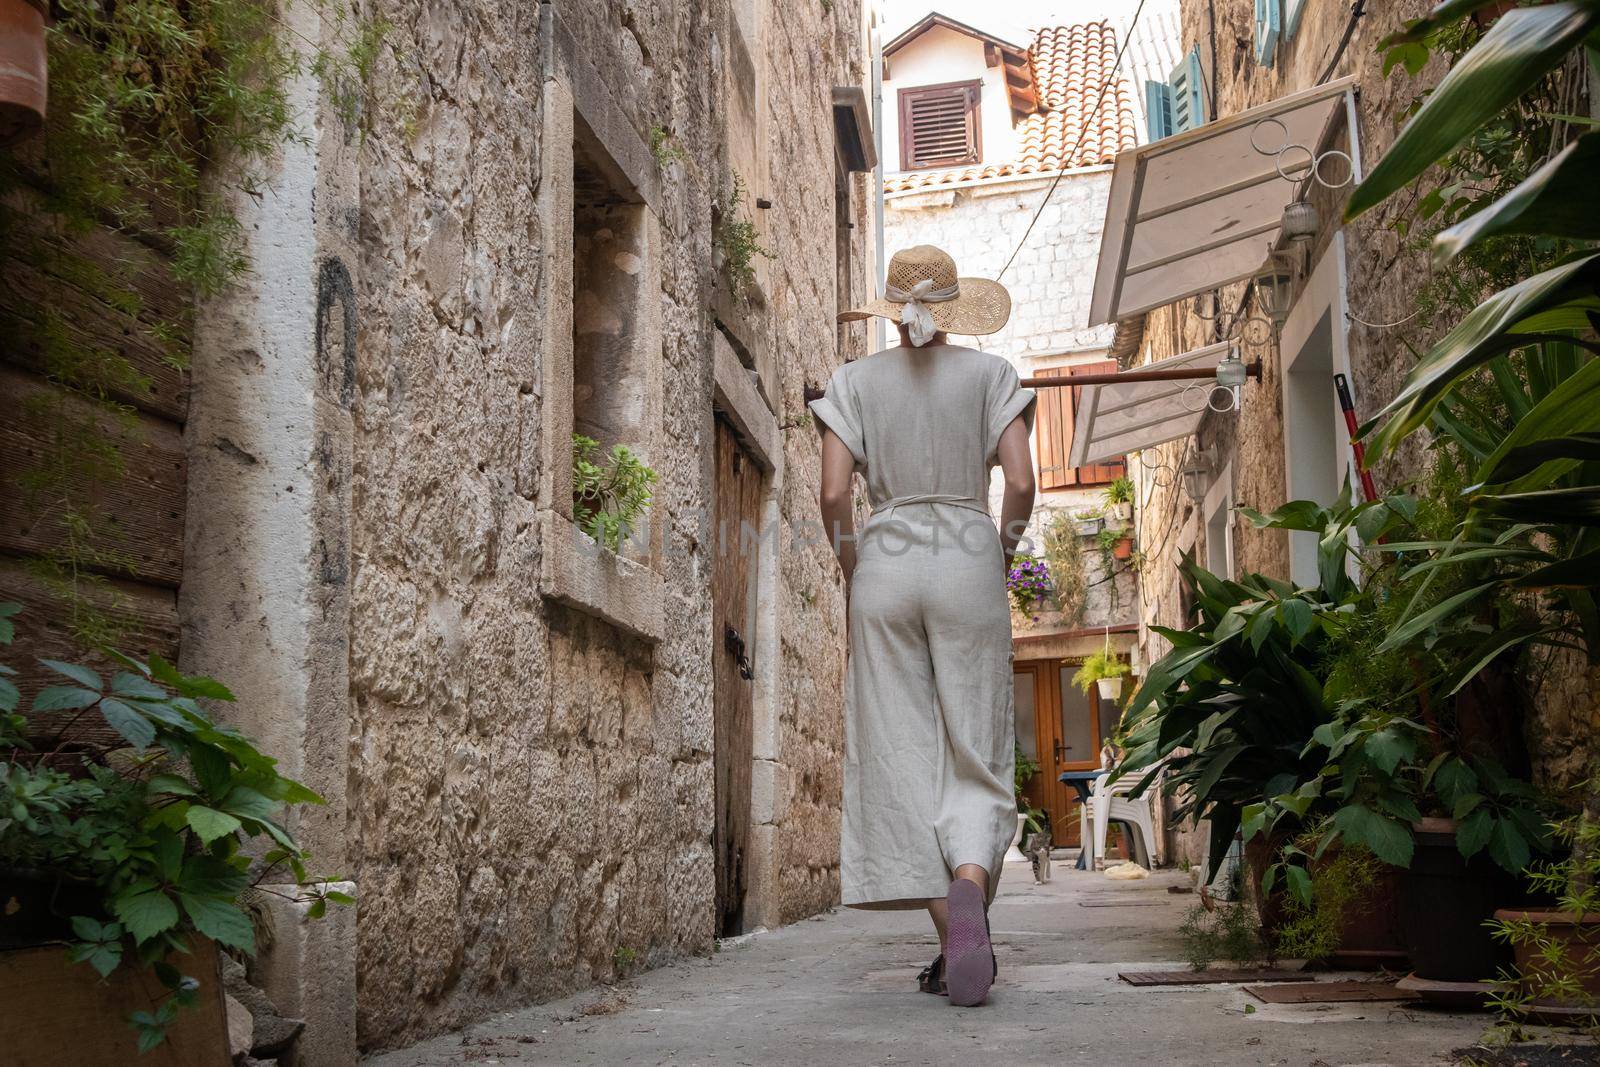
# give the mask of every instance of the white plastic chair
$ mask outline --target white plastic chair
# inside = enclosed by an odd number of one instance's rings
[[[1097,778],[1093,784],[1089,801],[1080,807],[1080,842],[1090,842],[1089,823],[1093,820],[1092,849],[1088,869],[1100,869],[1103,865],[1110,822],[1116,821],[1133,830],[1130,851],[1136,861],[1148,869],[1153,867],[1154,845],[1154,829],[1153,798],[1159,791],[1159,778],[1137,799],[1128,796],[1149,771],[1143,771],[1127,775],[1108,785],[1108,775]]]

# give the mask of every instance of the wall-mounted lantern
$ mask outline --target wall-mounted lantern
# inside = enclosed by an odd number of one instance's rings
[[[1281,327],[1288,315],[1293,297],[1293,269],[1288,257],[1276,252],[1269,255],[1267,265],[1253,279],[1257,299],[1263,311],[1276,327]]]

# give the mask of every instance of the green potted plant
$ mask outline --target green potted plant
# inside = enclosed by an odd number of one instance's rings
[[[1493,1003],[1511,1016],[1600,1025],[1600,775],[1589,783],[1588,797],[1581,812],[1557,824],[1557,835],[1571,846],[1566,858],[1529,872],[1531,887],[1537,892],[1555,895],[1555,907],[1496,910],[1492,927],[1495,938],[1512,947],[1515,971],[1502,976],[1505,980]]]
[[[1106,485],[1103,494],[1105,505],[1105,513],[1108,517],[1123,523],[1131,521],[1134,495],[1133,482],[1125,475],[1121,475]]]
[[[1131,666],[1122,658],[1110,650],[1108,644],[1102,649],[1090,654],[1082,663],[1073,676],[1072,683],[1087,692],[1094,688],[1098,688],[1100,699],[1115,701],[1120,697],[1124,678],[1131,673]]]
[[[0,664],[0,894],[20,904],[8,908],[0,933],[6,947],[65,943],[68,961],[83,965],[84,981],[125,979],[133,969],[149,970],[166,991],[154,1004],[144,996],[123,998],[146,1003],[128,1017],[140,1053],[159,1046],[184,1009],[195,1004],[204,968],[215,970],[217,958],[192,951],[211,944],[252,956],[257,941],[247,897],[269,885],[280,895],[288,884],[311,918],[321,918],[329,904],[353,904],[352,898],[306,871],[307,858],[281,820],[286,807],[323,802],[313,791],[276,771],[276,762],[235,729],[215,722],[200,701],[232,701],[234,695],[213,679],[184,675],[157,655],[144,662],[107,650],[117,670],[108,678],[84,665],[41,659],[53,682],[33,695],[30,714],[22,714],[16,671]],[[0,604],[0,647],[11,645],[18,604]],[[95,745],[73,728],[93,721],[116,739]],[[61,1054],[53,1047],[40,1060]]]
[[[1431,239],[1435,276],[1460,280],[1457,321],[1421,357],[1395,396],[1359,433],[1367,439],[1367,462],[1377,463],[1424,425],[1434,432],[1433,448],[1456,452],[1469,462],[1463,492],[1467,507],[1457,530],[1405,547],[1412,575],[1474,571],[1477,580],[1448,598],[1416,597],[1390,625],[1389,647],[1419,643],[1459,649],[1462,671],[1443,688],[1451,693],[1490,665],[1535,644],[1580,651],[1586,656],[1588,702],[1600,703],[1600,528],[1595,522],[1600,383],[1591,312],[1600,293],[1600,260],[1588,191],[1600,151],[1600,133],[1561,114],[1560,101],[1589,74],[1583,51],[1600,24],[1600,7],[1559,3],[1443,4],[1382,43],[1393,61],[1420,70],[1434,50],[1460,49],[1445,77],[1426,95],[1396,140],[1350,196],[1345,218],[1353,219],[1405,188],[1447,225]],[[1527,825],[1526,805],[1513,805],[1509,819],[1496,812],[1488,841],[1515,865],[1536,835]],[[1585,840],[1600,810],[1587,803],[1564,825],[1576,843]],[[1449,812],[1461,852],[1469,849],[1468,822],[1479,818],[1480,808]],[[1443,181],[1427,192],[1413,184],[1436,166]],[[1505,602],[1534,605],[1506,618]],[[1565,951],[1551,938],[1549,952]]]

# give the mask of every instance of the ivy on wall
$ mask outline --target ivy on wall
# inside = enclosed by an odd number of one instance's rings
[[[242,229],[229,204],[237,194],[260,194],[265,166],[282,147],[308,138],[288,93],[296,78],[316,76],[345,123],[359,124],[363,88],[387,25],[355,18],[344,6],[325,0],[283,0],[313,4],[338,50],[304,39],[285,21],[286,8],[265,0],[58,0],[48,39],[51,104],[43,136],[0,150],[0,256],[86,293],[127,318],[172,368],[187,366],[183,326],[151,311],[133,283],[138,264],[83,253],[83,237],[106,228],[159,251],[177,284],[200,299],[218,295],[250,269]],[[150,393],[150,377],[119,351],[90,341],[47,299],[23,313],[0,313],[0,334],[9,349],[34,352],[49,388],[24,401],[31,424],[45,427],[37,461],[15,480],[26,513],[50,516],[52,548],[32,563],[37,576],[69,606],[69,624],[80,640],[101,645],[121,631],[118,602],[102,572],[137,573],[133,563],[106,546],[95,490],[124,475],[123,446],[138,437],[135,409],[125,399]]]

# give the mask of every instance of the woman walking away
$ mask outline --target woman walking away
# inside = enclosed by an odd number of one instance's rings
[[[1010,622],[1005,579],[1010,557],[1032,511],[1034,484],[1028,441],[1034,400],[1006,359],[948,343],[946,331],[978,336],[1001,330],[1010,313],[1010,295],[995,281],[958,277],[951,256],[929,245],[897,252],[889,266],[884,298],[838,316],[844,322],[879,315],[899,324],[900,345],[839,368],[812,409],[823,436],[821,511],[846,580],[849,653],[845,695],[846,749],[841,854],[843,904],[863,908],[928,908],[940,939],[941,953],[919,977],[920,987],[964,1007],[983,1003],[997,972],[986,919],[1018,814],[1013,791],[1013,717]],[[851,478],[864,474],[872,511],[859,536],[853,529]],[[1006,485],[998,533],[987,504],[991,471],[998,463]]]

